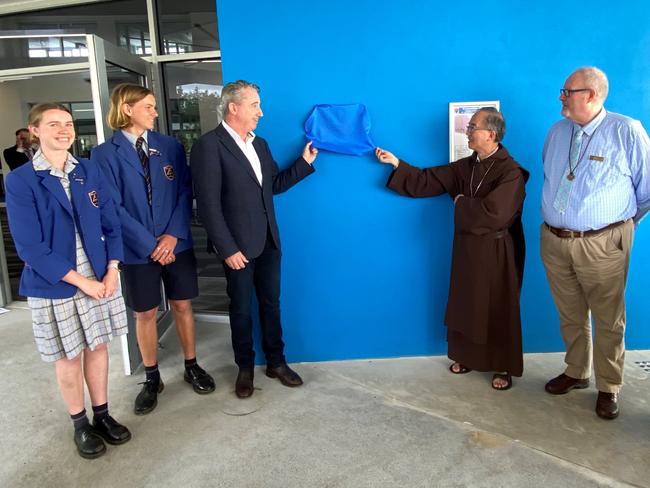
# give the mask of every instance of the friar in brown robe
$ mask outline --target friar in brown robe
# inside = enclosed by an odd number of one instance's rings
[[[377,156],[381,162],[391,163],[395,168],[388,180],[387,186],[400,194],[412,197],[429,197],[448,193],[455,201],[455,223],[450,284],[445,323],[448,329],[448,355],[459,367],[454,373],[470,370],[504,372],[517,377],[522,375],[523,363],[519,301],[524,269],[525,245],[521,216],[525,193],[525,186],[529,173],[516,162],[499,142],[506,130],[502,115],[494,109],[481,109],[471,120],[467,130],[469,145],[475,151],[472,155],[446,165],[420,169],[412,166],[382,149],[376,149]],[[512,383],[509,377],[507,384],[493,385],[496,389],[508,389]]]

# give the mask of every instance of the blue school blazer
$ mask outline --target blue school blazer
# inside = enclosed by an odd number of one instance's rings
[[[76,268],[75,222],[79,231],[84,248],[96,277],[100,280],[104,277],[109,259],[123,261],[120,224],[114,205],[105,185],[103,176],[96,165],[85,159],[78,159],[78,164],[69,175],[72,200],[68,199],[59,179],[46,170],[36,171],[30,161],[8,174],[5,181],[7,210],[10,230],[19,256],[25,263],[21,278],[19,291],[24,296],[46,298],[70,298],[77,292],[77,287],[62,281],[63,276]]]
[[[190,173],[186,161],[184,148],[175,138],[150,131],[147,136],[149,148],[149,166],[152,188],[152,205],[148,204],[143,168],[135,149],[121,131],[116,131],[110,139],[92,150],[91,161],[99,165],[108,182],[121,224],[124,248],[124,263],[129,264],[143,264],[151,261],[150,256],[157,244],[157,238],[164,233],[174,236],[178,239],[174,254],[193,248],[191,232],[192,189]]]

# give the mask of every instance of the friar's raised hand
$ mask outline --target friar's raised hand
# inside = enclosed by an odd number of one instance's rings
[[[396,169],[399,164],[399,159],[390,152],[381,148],[377,147],[375,150],[375,154],[377,158],[381,163],[390,164]]]

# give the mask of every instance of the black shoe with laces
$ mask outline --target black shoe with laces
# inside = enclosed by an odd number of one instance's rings
[[[131,433],[125,426],[119,423],[112,417],[109,415],[103,418],[93,420],[93,428],[96,433],[103,438],[105,442],[114,445],[119,445],[131,440]]]
[[[103,455],[106,451],[106,447],[103,440],[96,434],[91,426],[88,424],[74,431],[74,441],[80,456],[87,459],[93,459]]]
[[[155,382],[149,380],[139,384],[144,385],[142,389],[136,398],[135,402],[134,413],[137,415],[144,415],[150,413],[157,405],[157,395],[163,391],[164,387],[163,381]]]
[[[184,378],[185,381],[191,384],[195,392],[199,394],[207,394],[213,392],[215,389],[215,383],[212,377],[196,363],[188,368],[185,369]]]

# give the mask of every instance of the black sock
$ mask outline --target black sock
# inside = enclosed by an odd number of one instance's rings
[[[71,414],[70,417],[73,423],[75,431],[87,426],[89,422],[87,417],[85,408],[77,414]]]
[[[97,406],[93,405],[92,407],[93,413],[93,422],[96,422],[105,418],[109,416],[108,409],[108,404],[107,402],[105,403]]]
[[[155,365],[151,366],[145,366],[146,380],[146,381],[150,381],[156,383],[156,384],[160,382],[160,374],[158,368],[158,364],[156,363]]]
[[[197,364],[196,357],[189,359],[185,359],[184,363],[186,369],[190,369],[193,366]]]

